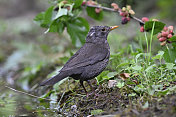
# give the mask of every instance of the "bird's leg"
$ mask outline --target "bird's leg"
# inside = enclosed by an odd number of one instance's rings
[[[80,80],[80,83],[83,88],[85,92],[87,97],[88,97],[88,94],[85,87],[84,88],[83,82],[84,81]]]
[[[87,82],[89,85],[92,91],[92,93],[88,95],[91,95],[93,93],[95,97],[98,97],[102,95],[96,93],[94,88],[92,86],[89,80],[87,80]],[[104,96],[103,94],[102,96]]]
[[[89,80],[87,80],[87,82],[91,89],[94,94],[95,94],[95,90],[92,86]]]
[[[96,93],[94,88],[92,86],[89,80],[87,80],[87,82],[89,85],[92,91],[92,93],[88,94],[88,96],[92,94],[94,94],[94,98],[99,96],[100,95]]]

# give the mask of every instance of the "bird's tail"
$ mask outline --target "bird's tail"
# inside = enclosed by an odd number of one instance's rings
[[[49,85],[53,85],[60,81],[68,76],[68,74],[60,73],[56,75],[57,76],[51,77],[52,78],[46,80],[41,83],[40,82],[40,86]]]

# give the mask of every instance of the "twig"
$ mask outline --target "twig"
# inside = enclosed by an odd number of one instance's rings
[[[119,14],[119,11],[117,10],[115,10],[112,8],[105,7],[96,5],[87,5],[89,4],[86,5],[87,7],[100,8],[107,11],[118,12]],[[144,25],[144,22],[138,18],[134,16],[131,16],[129,17],[139,22],[141,24],[139,25]]]
[[[95,5],[88,5],[88,4],[85,6],[96,8],[100,8],[104,10],[115,12],[116,12],[118,11],[111,8],[101,6]]]
[[[36,96],[22,91],[17,90],[8,86],[4,86],[7,88],[16,92],[20,93],[33,97],[46,100],[50,101],[54,101],[57,102],[57,100],[48,99]]]

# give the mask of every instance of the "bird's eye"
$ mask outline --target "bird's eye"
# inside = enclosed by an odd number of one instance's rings
[[[103,27],[102,31],[106,31],[105,27],[104,29]]]

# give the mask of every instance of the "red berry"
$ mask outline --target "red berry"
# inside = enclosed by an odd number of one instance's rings
[[[127,10],[124,15],[126,16],[124,17],[129,16],[129,14]]]
[[[161,36],[161,33],[160,32],[157,36],[158,40]]]
[[[173,34],[173,30],[169,30],[169,34]]]
[[[87,5],[91,5],[91,1],[87,1]]]
[[[96,2],[92,1],[87,1],[87,5],[96,5]]]
[[[122,22],[120,23],[125,24],[128,22],[128,21],[126,17],[122,17]]]
[[[162,31],[162,35],[163,37],[167,37],[169,33],[168,31],[164,32],[165,31]]]
[[[126,17],[127,13],[126,15],[126,12],[120,12],[120,16]]]
[[[124,12],[120,12],[120,16],[124,16]]]
[[[169,26],[168,28],[169,30],[173,30],[175,28],[173,26]]]
[[[81,5],[83,6],[86,5],[86,1],[83,1]]]
[[[143,17],[142,20],[144,22],[146,22],[150,20],[146,17]]]
[[[159,40],[161,42],[165,41],[167,38],[165,37],[160,37]]]
[[[166,37],[169,38],[170,38],[174,35],[170,34]]]
[[[168,30],[168,27],[165,26],[163,30],[166,31]]]
[[[140,28],[140,32],[144,32],[144,27],[142,25]]]
[[[95,8],[95,12],[98,13],[100,13],[102,9],[98,8]]]
[[[127,17],[127,20],[130,21],[130,17]]]
[[[112,3],[111,6],[114,7],[114,10],[119,10],[119,6],[115,3]]]

